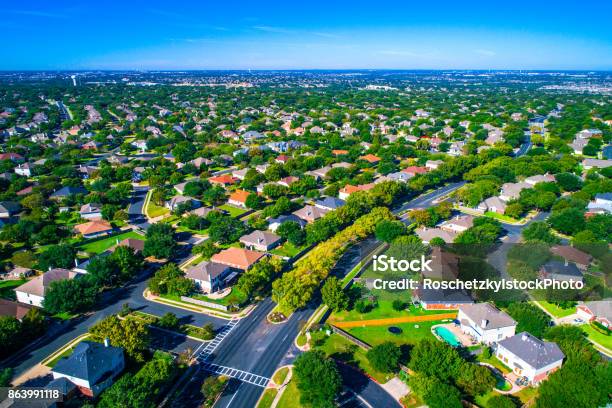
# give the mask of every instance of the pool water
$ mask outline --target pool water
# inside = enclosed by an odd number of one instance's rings
[[[442,338],[442,339],[453,347],[457,347],[457,346],[461,345],[461,343],[455,335],[449,330],[445,327],[437,327],[435,328],[434,329],[435,333]]]

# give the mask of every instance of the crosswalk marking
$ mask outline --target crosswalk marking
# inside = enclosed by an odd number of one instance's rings
[[[218,346],[223,340],[233,329],[237,325],[239,321],[238,319],[231,320],[224,326],[221,329],[217,334],[214,339],[206,343],[203,343],[200,347],[195,353],[199,361],[207,361],[212,355]]]
[[[207,362],[202,362],[202,368],[206,370],[215,374],[219,374],[223,375],[240,380],[241,381],[265,388],[269,384],[270,379],[259,375],[230,367],[221,366]]]

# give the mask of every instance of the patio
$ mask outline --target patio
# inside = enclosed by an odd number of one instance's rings
[[[444,327],[454,335],[461,344],[462,347],[468,347],[473,346],[478,344],[471,336],[467,335],[461,331],[460,326],[452,322],[446,323],[434,326],[432,329],[433,330],[438,327]]]

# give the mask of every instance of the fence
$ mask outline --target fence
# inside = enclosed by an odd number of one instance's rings
[[[206,301],[192,298],[184,296],[181,296],[181,301],[194,304],[208,308],[210,308],[227,312],[229,310],[228,306],[223,305],[216,303]]]

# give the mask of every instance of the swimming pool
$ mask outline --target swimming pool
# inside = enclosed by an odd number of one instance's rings
[[[446,342],[452,346],[452,347],[456,347],[461,345],[461,343],[457,337],[449,330],[445,327],[441,326],[434,328],[435,333]]]

